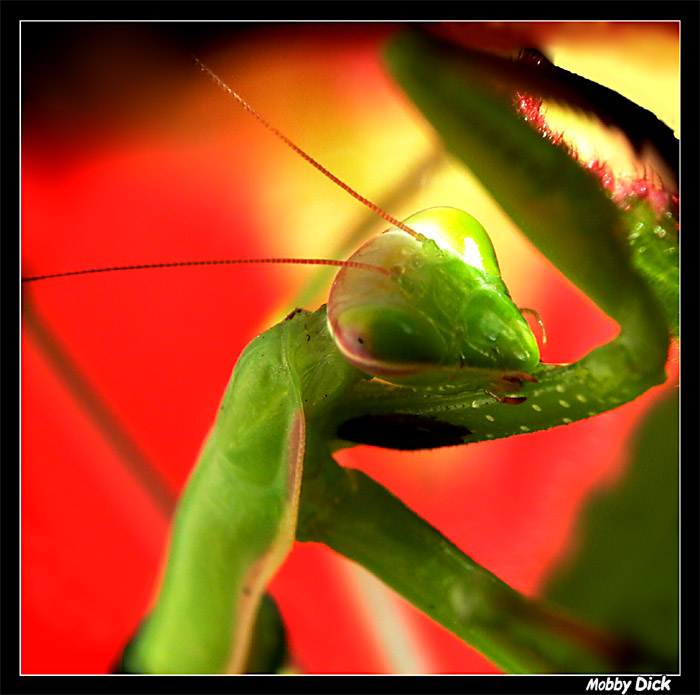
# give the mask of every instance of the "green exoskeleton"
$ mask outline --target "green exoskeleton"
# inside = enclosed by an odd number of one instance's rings
[[[615,407],[663,380],[674,298],[659,299],[643,274],[673,273],[673,254],[661,254],[649,272],[636,268],[623,236],[633,224],[638,236],[641,216],[625,217],[601,191],[598,183],[511,112],[511,105],[488,93],[455,57],[420,36],[405,35],[394,42],[388,59],[398,80],[435,125],[451,151],[466,161],[528,235],[621,326],[620,336],[573,364],[541,365],[537,341],[503,283],[489,237],[473,216],[453,208],[434,208],[417,213],[361,247],[338,272],[326,306],[315,312],[297,311],[250,343],[235,367],[214,426],[179,505],[158,600],[124,654],[122,669],[134,673],[242,673],[277,633],[271,628],[264,590],[295,540],[321,542],[364,566],[438,622],[477,648],[504,670],[517,672],[609,670],[615,665],[616,644],[517,593],[462,552],[368,476],[336,465],[331,453],[357,442],[411,450],[494,439],[570,423]],[[570,192],[576,190],[587,213],[584,219],[569,207]],[[502,148],[488,146],[497,133]]]
[[[341,268],[332,286],[328,303],[329,325],[338,348],[350,363],[367,373],[401,383],[436,383],[449,381],[450,371],[454,379],[476,382],[491,370],[531,373],[540,361],[537,343],[527,323],[513,303],[501,278],[494,250],[486,231],[471,215],[453,208],[434,208],[412,215],[404,223],[419,234],[418,239],[395,227],[365,244],[350,259],[389,270],[388,276],[352,268]]]

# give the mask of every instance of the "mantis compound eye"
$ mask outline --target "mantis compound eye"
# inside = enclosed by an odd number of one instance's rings
[[[419,235],[415,237],[393,227],[365,244],[349,260],[389,270],[388,276],[356,268],[341,268],[334,282],[328,304],[329,325],[338,348],[351,364],[366,373],[399,383],[428,383],[444,379],[445,369],[460,372],[467,379],[474,370],[488,370],[530,372],[539,364],[539,352],[536,340],[522,314],[513,303],[502,280],[494,250],[486,231],[472,216],[453,208],[433,208],[415,214],[404,222]]]
[[[396,379],[413,372],[416,365],[431,364],[440,364],[446,359],[447,347],[441,335],[429,318],[400,306],[359,305],[348,309],[339,316],[336,326],[336,342],[342,354],[355,366],[371,374],[389,379]]]

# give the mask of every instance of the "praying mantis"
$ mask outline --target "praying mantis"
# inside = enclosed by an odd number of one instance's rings
[[[489,407],[493,407],[506,408],[513,411],[512,417],[515,418],[515,414],[516,410],[519,406],[510,406],[506,404],[499,403],[496,399],[491,398],[487,395],[480,395],[478,402],[481,407],[482,404],[488,410]],[[521,427],[529,427],[521,417],[517,417],[517,423],[511,424],[506,424],[503,426],[507,428],[502,433],[510,433],[507,427],[517,428],[517,430],[521,432],[526,432]],[[568,403],[567,396],[566,397],[565,392],[556,390],[560,384],[556,383],[553,387],[556,393],[558,394],[554,403],[563,400]],[[529,406],[530,410],[528,411],[531,416],[533,412],[538,414],[538,411],[532,409],[531,405],[538,405],[538,403],[531,397]],[[320,334],[320,328],[313,327],[315,328],[307,328],[307,334],[311,335],[312,331],[318,331],[313,335]],[[517,670],[525,667],[523,664],[514,664],[510,667],[513,667]],[[493,431],[488,431],[484,430],[484,435],[482,436],[486,439],[488,434],[497,434]],[[567,411],[567,414],[559,414],[560,418],[566,417],[570,419],[571,413]],[[585,393],[581,391],[577,391],[577,395],[583,395],[585,399],[589,394]],[[290,319],[290,323],[296,320],[297,322],[301,317],[295,317],[294,319]],[[333,371],[336,371],[338,368],[338,364],[334,363],[334,367]],[[542,388],[534,385],[530,388]],[[481,411],[485,413],[485,416],[490,413],[486,411]],[[502,661],[502,665],[507,666],[508,664]],[[585,402],[579,400],[579,404]],[[560,409],[561,408],[567,407],[560,405]],[[528,385],[524,386],[527,390]],[[574,401],[568,405],[571,406]],[[311,320],[306,318],[303,320]],[[493,418],[496,419],[494,415],[492,415]],[[643,315],[646,312],[642,312]],[[574,394],[574,398],[577,396]],[[489,419],[487,422],[491,422]],[[496,412],[501,412],[500,410]]]

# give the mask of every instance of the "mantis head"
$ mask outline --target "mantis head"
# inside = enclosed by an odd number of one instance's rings
[[[539,351],[536,339],[518,308],[514,305],[502,280],[493,247],[485,230],[473,216],[455,208],[441,207],[421,211],[403,222],[417,233],[413,236],[394,227],[366,243],[348,260],[388,270],[388,274],[374,273],[361,268],[343,267],[338,273],[331,289],[328,304],[328,323],[337,346],[349,362],[364,372],[397,383],[436,383],[444,380],[447,372],[452,372],[452,381],[468,380],[481,370],[531,372],[539,362]]]

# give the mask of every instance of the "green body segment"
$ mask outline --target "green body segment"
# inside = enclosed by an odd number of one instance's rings
[[[513,303],[501,278],[494,250],[486,231],[472,216],[454,208],[431,208],[409,217],[404,223],[423,237],[415,238],[395,227],[367,243],[349,259],[390,270],[390,277],[355,268],[344,268],[338,274],[331,291],[328,306],[329,323],[339,349],[354,366],[370,374],[400,383],[429,383],[445,380],[446,370],[452,370],[453,379],[470,378],[469,370],[480,369],[499,371],[530,372],[540,363],[537,342],[522,314]]]
[[[314,315],[300,310],[252,341],[239,358],[210,435],[178,506],[169,547],[166,569],[155,606],[124,653],[123,670],[132,673],[238,673],[245,669],[253,626],[265,587],[291,548],[295,537],[307,422],[313,425],[323,408],[329,407],[362,377],[334,348],[327,330],[325,310]]]
[[[625,216],[625,233],[632,255],[631,259],[635,268],[654,291],[665,313],[672,337],[677,338],[679,334],[679,233],[677,220],[668,212],[659,216],[643,199],[628,201]]]
[[[299,381],[288,359],[287,328],[283,323],[254,340],[240,358],[228,388],[215,425],[178,506],[164,578],[157,603],[124,655],[124,668],[133,673],[215,673],[240,670],[245,660],[247,639],[264,587],[289,549],[294,538],[304,440],[304,418],[299,391]]]

